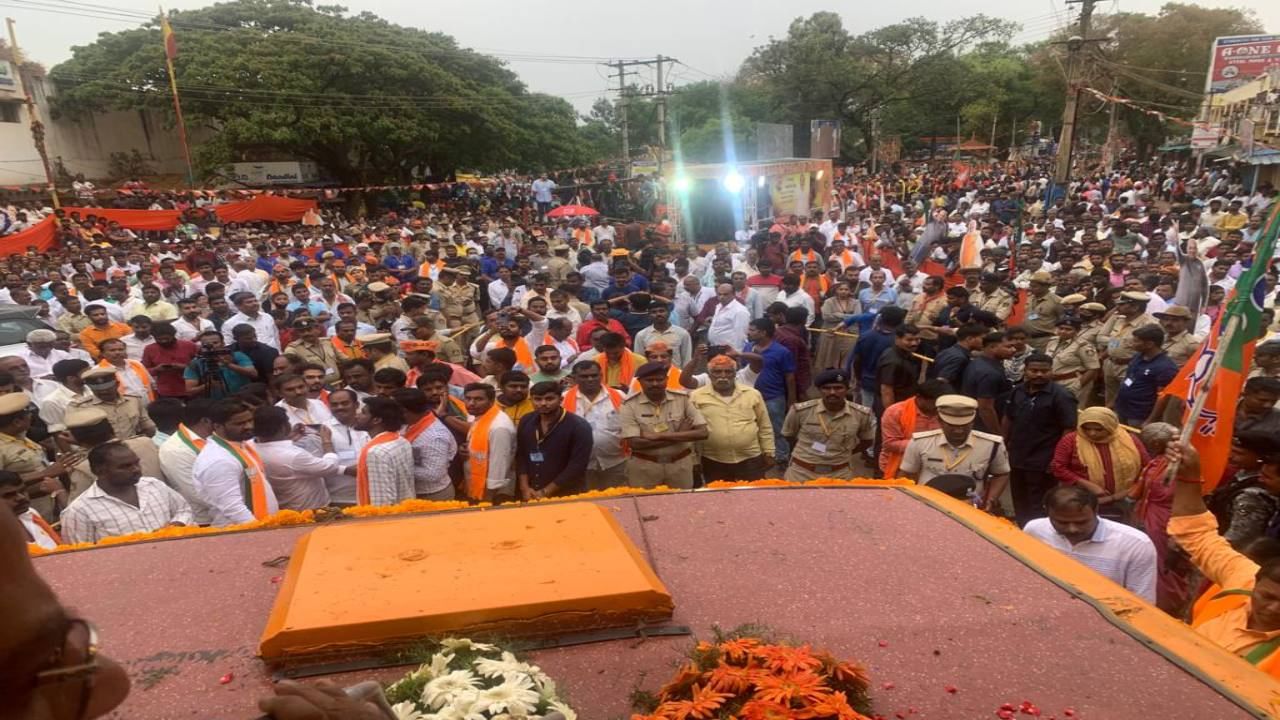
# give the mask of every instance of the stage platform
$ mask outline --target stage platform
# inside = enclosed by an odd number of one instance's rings
[[[1003,703],[1033,702],[1045,717],[1103,719],[1219,720],[1277,716],[1280,686],[1098,575],[1007,526],[927,489],[894,487],[798,487],[708,491],[594,500],[613,513],[675,599],[674,624],[688,626],[699,636],[753,622],[868,665],[876,712],[885,718],[990,719]],[[67,605],[98,623],[105,652],[127,665],[135,687],[117,718],[255,718],[255,699],[269,693],[270,672],[254,653],[284,572],[279,562],[309,528],[287,528],[98,549],[36,558],[36,566]],[[693,640],[687,637],[648,637],[537,651],[532,656],[558,683],[583,720],[629,718],[628,696],[637,685],[653,691],[669,677]],[[339,683],[399,677],[404,668],[350,673],[331,677]],[[502,508],[464,512],[516,512]]]

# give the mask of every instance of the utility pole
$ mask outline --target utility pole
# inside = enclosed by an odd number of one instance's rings
[[[660,53],[656,59],[656,83],[657,105],[658,137],[659,150],[658,155],[658,173],[662,176],[666,144],[667,96],[664,84],[664,57]]]
[[[1118,155],[1117,151],[1118,139],[1117,135],[1118,129],[1118,103],[1110,102],[1108,130],[1103,151],[1102,165],[1108,173],[1112,170]],[[1118,82],[1113,81],[1110,95],[1116,96],[1118,89]]]
[[[1097,0],[1066,0],[1067,4],[1082,4],[1078,33],[1067,41],[1068,52],[1067,87],[1062,129],[1053,179],[1055,185],[1064,186],[1069,182],[1074,141],[1079,90],[1082,77],[1084,60],[1081,51],[1088,39],[1092,16]]]
[[[873,176],[877,173],[879,141],[879,109],[877,108],[870,113],[872,143],[870,165],[870,172]]]
[[[42,162],[53,209],[59,209],[60,205],[54,176],[45,143],[45,128],[39,117],[30,86],[30,79],[24,71],[21,53],[16,37],[15,22],[14,18],[6,18],[7,29],[12,56],[12,61],[23,89],[27,109],[29,116],[29,124],[34,146]]]
[[[620,61],[608,64],[615,69],[618,83],[619,100],[617,106],[619,111],[622,137],[622,157],[628,164],[630,161],[630,154],[628,108],[630,96],[628,92],[626,78],[635,75],[635,72],[626,70],[629,64]]]
[[[623,153],[625,161],[630,162],[630,153],[628,111],[630,99],[638,97],[656,97],[657,109],[659,155],[658,159],[659,175],[661,173],[666,142],[666,130],[667,98],[670,93],[665,84],[666,70],[665,65],[679,61],[670,57],[659,55],[652,59],[605,63],[615,71],[611,76],[618,78],[619,106],[623,138]],[[638,74],[627,69],[636,66],[656,67],[655,85],[638,90],[628,86],[626,78]]]

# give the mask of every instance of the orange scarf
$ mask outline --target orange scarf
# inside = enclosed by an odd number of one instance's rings
[[[417,381],[421,374],[421,371],[415,367],[411,367],[409,371],[406,374],[406,380],[405,387],[410,388],[417,388]]]
[[[483,500],[486,488],[489,463],[489,428],[496,417],[502,412],[500,406],[495,402],[490,409],[477,419],[469,431],[467,436],[469,471],[467,489],[468,496],[475,500]]]
[[[798,260],[806,263],[819,260],[817,253],[813,250],[809,250],[806,254],[798,250],[793,252],[792,252],[789,258],[789,262],[797,261]]]
[[[831,258],[837,260],[842,269],[853,265],[855,261],[855,254],[847,249],[838,255],[831,256],[833,257]]]
[[[680,369],[672,365],[668,370],[666,388],[673,390],[683,390],[685,389],[681,383],[682,374]],[[642,389],[638,379],[633,379],[630,384],[630,388],[632,392],[638,392]]]
[[[908,435],[913,434],[917,418],[918,409],[915,399],[907,400],[905,406],[900,416],[900,423]],[[885,454],[887,460],[883,477],[887,479],[892,479],[897,477],[900,466],[904,453],[895,453],[885,449],[881,451]]]
[[[562,401],[563,407],[576,414],[577,412],[576,408],[579,396],[579,388],[575,385],[568,390],[565,394]],[[602,389],[607,395],[615,411],[619,408],[624,399],[621,393],[615,389],[607,386],[602,385]],[[621,447],[623,455],[629,457],[631,453],[629,443],[625,440],[621,442]]]
[[[499,338],[498,347],[514,350],[518,365],[519,365],[527,370],[536,367],[533,355],[526,340],[522,337],[518,337],[512,344],[503,338]]]
[[[404,433],[405,440],[412,442],[436,421],[436,417],[433,412],[429,412],[412,425],[407,427]]]
[[[438,272],[440,269],[444,268],[446,264],[443,259],[439,259],[433,264],[429,261],[424,261],[420,266],[418,270],[418,277],[430,277],[433,269]]]
[[[242,488],[242,497],[248,501],[249,508],[257,521],[265,519],[269,514],[265,485],[265,467],[262,460],[254,448],[248,444],[228,441],[214,434],[211,439],[231,454],[241,465],[245,476]]]
[[[619,376],[617,385],[622,386],[629,386],[634,374],[634,361],[630,352],[624,349],[623,355],[619,363]],[[601,353],[597,358],[597,363],[601,366],[602,381],[605,386],[609,386],[608,381],[609,361],[606,353]]]
[[[36,525],[42,529],[57,545],[62,545],[63,541],[59,533],[37,512],[32,512],[30,516]]]
[[[331,338],[331,342],[337,352],[345,358],[350,359],[362,359],[366,357],[362,343],[356,339],[350,346],[335,335]]]
[[[367,457],[369,451],[372,447],[394,441],[401,437],[397,432],[385,431],[374,438],[363,447],[358,457],[356,482],[357,498],[357,505],[372,505],[371,498]]]
[[[149,374],[140,362],[131,359],[126,361],[127,366],[125,370],[132,373],[139,381],[144,389],[146,395],[145,399],[149,402],[156,400],[156,393],[151,379]],[[118,378],[119,393],[122,395],[126,394],[127,387],[122,377]],[[99,362],[99,367],[110,367],[114,368],[116,367],[104,359]]]
[[[192,432],[185,424],[179,423],[177,432],[182,442],[194,451],[198,455],[201,450],[206,446],[207,440]]]
[[[1213,619],[1247,604],[1252,594],[1252,589],[1232,589],[1224,590],[1219,584],[1212,584],[1194,603],[1192,612],[1191,627],[1196,628]],[[1256,656],[1265,652],[1268,642],[1264,642],[1245,652],[1240,653],[1241,658],[1253,665],[1258,669],[1274,678],[1280,679],[1280,652],[1274,650],[1260,657]]]
[[[581,246],[589,248],[594,245],[594,236],[592,230],[588,228],[583,228],[572,231],[572,237],[578,240]]]
[[[543,336],[542,343],[544,345],[557,346],[559,342],[563,342],[569,345],[573,349],[575,353],[579,353],[580,349],[576,341],[572,336],[566,337],[566,339],[562,341],[557,341],[549,332]]]

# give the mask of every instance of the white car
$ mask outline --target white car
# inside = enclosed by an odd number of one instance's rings
[[[26,336],[30,331],[38,329],[53,329],[49,324],[36,317],[36,308],[32,307],[13,304],[0,304],[0,357],[11,356],[26,347]]]

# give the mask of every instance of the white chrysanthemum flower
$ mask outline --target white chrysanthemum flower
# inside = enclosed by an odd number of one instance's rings
[[[503,651],[500,659],[482,658],[477,658],[473,664],[477,673],[486,677],[492,677],[516,675],[531,675],[538,672],[538,668],[518,660],[512,653]]]
[[[457,720],[490,720],[485,712],[487,704],[482,701],[480,693],[473,689],[465,689],[455,695],[448,709],[453,713],[453,717]]]
[[[551,700],[556,697],[557,689],[556,684],[552,678],[544,673],[539,672],[531,676],[542,698],[546,700]]]
[[[419,711],[414,703],[407,701],[398,703],[391,708],[395,716],[396,720],[425,720],[427,716]]]
[[[559,712],[565,716],[566,720],[577,720],[577,714],[569,705],[559,700],[552,699],[549,702],[550,709]]]
[[[527,676],[507,676],[503,684],[480,691],[480,702],[485,704],[487,709],[491,713],[506,712],[513,715],[528,715],[534,712],[540,699],[539,693],[535,690],[532,679]]]
[[[443,652],[434,654],[430,662],[422,664],[418,670],[414,674],[415,676],[429,680],[443,675],[450,671],[450,663],[454,660],[455,655],[451,653]]]
[[[423,701],[434,710],[438,710],[447,705],[451,705],[456,697],[465,692],[474,692],[482,683],[481,679],[468,670],[456,670],[432,679],[427,683],[423,690]]]
[[[445,638],[439,642],[444,647],[454,651],[471,650],[477,652],[494,652],[498,650],[497,646],[491,644],[475,642],[466,638]]]

